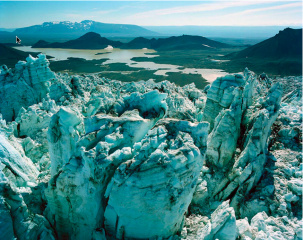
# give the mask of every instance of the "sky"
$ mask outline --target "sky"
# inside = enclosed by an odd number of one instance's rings
[[[59,21],[66,21],[79,22],[83,20],[92,20],[107,23],[117,23],[134,24],[142,26],[181,26],[185,25],[230,26],[302,26],[302,1],[293,1],[257,0],[253,1],[243,0],[240,1],[215,0],[211,1],[84,1],[0,1],[0,28],[17,28],[40,24],[44,22]]]

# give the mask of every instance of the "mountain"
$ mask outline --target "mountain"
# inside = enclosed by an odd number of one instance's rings
[[[106,38],[100,36],[100,34],[92,32],[89,32],[77,39],[61,43],[58,42],[52,43],[42,40],[40,40],[31,47],[36,48],[59,48],[82,49],[103,49],[109,45],[120,48],[125,49],[139,49],[146,48],[158,50],[209,50],[213,49],[230,47],[229,45],[198,36],[192,36],[186,35],[174,37],[165,38],[161,38],[155,39],[156,38],[148,39],[143,37],[139,37],[134,39],[127,43],[123,43],[119,41],[113,41]]]
[[[237,66],[238,70],[247,67],[252,70],[259,73],[265,72],[268,73],[273,73],[276,75],[281,75],[286,76],[293,75],[302,75],[302,29],[295,29],[287,28],[281,31],[273,37],[247,48],[241,51],[229,54],[224,57],[225,58],[231,60],[228,64],[230,66]],[[235,71],[236,69],[229,69],[229,71]]]
[[[39,36],[50,35],[63,36],[67,35],[71,37],[78,37],[88,32],[95,32],[107,37],[112,36],[155,36],[159,35],[158,33],[148,30],[142,27],[136,25],[122,24],[112,24],[97,22],[89,20],[87,20],[80,22],[72,22],[68,21],[58,22],[44,22],[43,24],[22,28],[18,28],[13,32],[22,36],[22,34],[28,35]]]
[[[138,49],[147,48],[151,49],[152,47],[152,43],[157,40],[155,38],[151,39],[149,39],[142,37],[138,37],[125,44],[120,48],[129,49]]]
[[[86,33],[91,32],[99,33],[104,37],[112,37],[116,38],[120,37],[125,38],[132,38],[141,36],[150,37],[160,36],[161,35],[153,31],[148,30],[142,27],[136,25],[124,24],[112,24],[97,22],[89,20],[85,20],[81,22],[72,22],[68,21],[56,22],[44,22],[43,24],[26,27],[22,28],[18,28],[13,31],[10,29],[0,29],[0,43],[13,42],[15,41],[15,37],[18,36],[22,40],[22,44],[28,45],[32,45],[41,39],[42,39],[48,42],[63,42],[67,41],[72,40],[81,36]]]
[[[16,28],[0,28],[0,31],[13,32],[15,29]]]
[[[230,47],[229,45],[215,41],[209,39],[204,37],[198,36],[183,35],[181,36],[177,36],[165,38],[151,39],[147,39],[142,37],[136,38],[128,43],[124,44],[121,48],[129,49],[133,49],[148,48],[158,50],[204,50],[209,49],[223,48]]]
[[[157,32],[157,33],[168,36],[173,36],[185,34],[188,35],[196,35],[203,36],[214,39],[215,38],[241,39],[260,39],[264,40],[271,37],[279,31],[291,26],[201,26],[187,25],[185,26],[144,26],[146,29]],[[292,28],[300,28],[300,26],[295,26]]]
[[[16,35],[14,33],[6,31],[0,31],[0,43],[7,43],[12,42],[10,43],[15,43],[16,37]]]
[[[113,41],[106,38],[100,36],[100,34],[92,32],[89,32],[80,37],[76,39],[61,43],[57,42],[53,43],[49,43],[43,40],[38,41],[38,42],[31,47],[36,48],[60,48],[79,49],[102,49],[110,45],[114,47],[119,47],[123,44],[122,43],[118,41]]]
[[[302,59],[302,29],[295,29],[287,28],[281,31],[273,37],[233,54],[229,55],[236,59],[243,58],[273,59],[275,60],[282,59]]]

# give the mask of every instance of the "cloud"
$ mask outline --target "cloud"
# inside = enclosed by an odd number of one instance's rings
[[[290,3],[281,5],[268,7],[262,8],[252,9],[246,10],[239,12],[226,15],[226,16],[230,16],[247,15],[253,13],[259,12],[263,12],[273,10],[277,10],[291,8],[297,8],[297,7],[301,9],[302,7],[302,2],[293,2],[295,3]],[[297,10],[299,10],[298,8]]]
[[[298,20],[298,13],[302,12],[302,5],[301,1],[275,0],[252,0],[232,1],[222,0],[218,1],[216,0],[202,3],[201,2],[188,6],[182,6],[146,11],[137,13],[124,17],[124,22],[135,24],[146,25],[144,26],[161,25],[215,25],[259,25],[268,24],[275,25],[279,25],[287,23],[296,23],[301,22],[301,16]],[[194,13],[201,13],[206,13],[204,14],[191,14]],[[221,14],[217,14],[219,10]],[[292,13],[294,9],[296,11]]]
[[[77,11],[77,13],[68,13],[64,14],[64,17],[69,18],[74,21],[91,20],[99,21],[96,18],[100,17],[104,15],[111,14],[115,12],[117,12],[124,9],[126,7],[124,6],[121,7],[107,10],[96,10],[99,8],[93,8],[92,11],[81,12]]]
[[[213,3],[206,3],[193,5],[189,6],[175,7],[163,9],[147,11],[135,14],[129,17],[134,18],[143,18],[159,16],[175,14],[188,13],[200,12],[204,12],[220,10],[228,8],[239,7],[253,5],[257,4],[259,2],[253,1],[217,1]],[[267,1],[262,1],[265,2]]]
[[[72,13],[68,13],[63,15],[66,17],[71,18],[78,18],[84,16],[81,14]]]

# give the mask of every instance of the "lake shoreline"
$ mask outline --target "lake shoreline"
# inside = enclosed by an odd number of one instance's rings
[[[66,49],[54,49],[42,48],[44,49],[32,48],[29,46],[15,47],[15,48],[22,51],[29,50],[33,50],[55,57],[50,59],[52,69],[57,72],[67,72],[73,74],[80,74],[106,72],[107,77],[120,77],[116,74],[120,72],[121,77],[126,78],[122,72],[128,71],[133,72],[141,71],[141,73],[132,73],[128,74],[127,80],[133,81],[140,80],[146,80],[153,78],[156,80],[163,80],[170,79],[172,80],[181,84],[185,81],[189,83],[193,82],[200,87],[205,86],[206,83],[211,83],[218,77],[219,77],[229,74],[220,69],[212,68],[190,68],[182,65],[165,63],[157,63],[155,60],[160,57],[159,53],[151,49],[137,49],[133,50],[125,49],[114,49],[110,51],[106,49],[92,50]],[[140,61],[140,59],[145,59],[145,61]],[[178,78],[175,81],[173,77]],[[137,77],[141,79],[136,79]]]

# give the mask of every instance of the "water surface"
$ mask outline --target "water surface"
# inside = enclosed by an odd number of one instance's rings
[[[52,56],[51,60],[56,61],[62,60],[66,60],[70,57],[78,58],[82,58],[87,60],[102,59],[108,59],[102,64],[120,63],[124,63],[133,68],[143,68],[149,70],[158,70],[153,74],[167,76],[167,72],[179,72],[187,74],[199,74],[205,79],[209,82],[213,82],[216,78],[229,74],[220,69],[188,68],[184,68],[181,66],[170,64],[160,64],[148,61],[144,62],[137,62],[130,59],[136,57],[140,57],[153,58],[159,55],[148,55],[151,53],[156,53],[156,51],[151,49],[121,49],[115,48],[111,50],[107,49],[94,50],[72,49],[48,48],[31,48],[31,46],[21,46],[19,47],[13,47],[16,49],[29,52],[41,52],[47,55]]]

